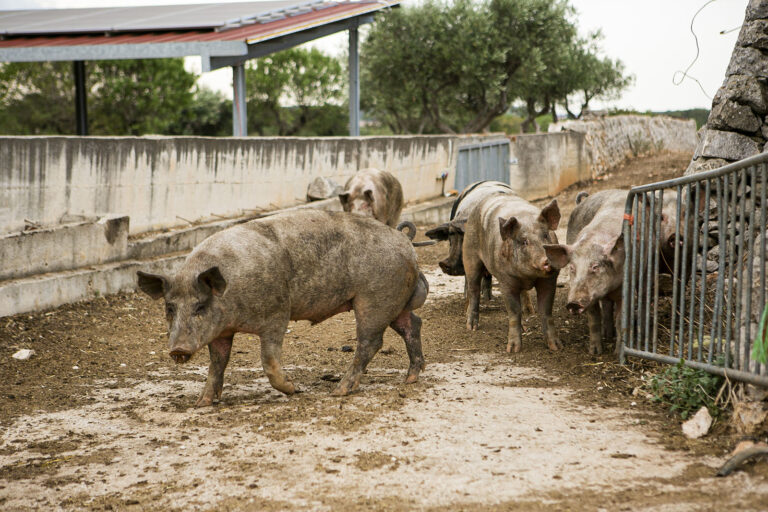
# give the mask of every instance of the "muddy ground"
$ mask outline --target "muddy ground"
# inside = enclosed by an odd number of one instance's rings
[[[207,350],[180,367],[168,358],[162,304],[136,294],[106,297],[41,313],[0,318],[0,510],[435,510],[765,510],[768,496],[768,462],[755,463],[725,479],[712,476],[737,440],[721,419],[704,440],[687,440],[680,432],[681,420],[638,390],[659,367],[638,360],[619,367],[610,355],[588,356],[586,319],[567,315],[563,306],[568,284],[559,290],[555,316],[565,348],[553,354],[544,345],[536,317],[526,318],[523,351],[518,354],[505,354],[506,317],[499,297],[481,306],[480,331],[465,331],[461,278],[444,277],[436,266],[447,250],[441,245],[416,249],[431,286],[430,299],[420,311],[427,368],[416,385],[402,385],[408,360],[402,341],[389,331],[358,392],[343,399],[328,395],[353,356],[345,347],[354,345],[353,315],[342,314],[314,327],[305,322],[292,323],[285,339],[284,364],[302,392],[288,398],[271,389],[261,369],[256,337],[237,335],[220,404],[199,410],[192,407],[206,380]],[[631,161],[598,182],[574,186],[557,197],[567,216],[579,191],[628,186],[680,175],[690,156],[667,154]],[[22,347],[36,350],[29,361],[16,361],[9,356]]]

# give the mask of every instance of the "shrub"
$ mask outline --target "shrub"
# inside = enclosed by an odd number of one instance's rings
[[[670,411],[679,413],[682,419],[686,419],[700,408],[705,405],[713,417],[717,416],[720,412],[716,404],[715,398],[724,380],[722,377],[697,369],[686,366],[682,358],[679,363],[652,377],[649,385],[655,401],[670,405]]]

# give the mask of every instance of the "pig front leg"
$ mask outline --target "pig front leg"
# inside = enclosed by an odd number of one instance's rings
[[[522,309],[519,289],[513,289],[502,283],[501,289],[506,308],[508,315],[508,340],[506,348],[506,352],[511,352],[513,348],[515,353],[520,352],[522,345]]]
[[[617,330],[614,329],[615,321],[614,302],[609,299],[600,299],[600,305],[602,321],[602,335],[604,339],[609,342],[613,340]]]
[[[616,341],[614,353],[616,356],[620,356],[621,346],[623,341],[621,336],[622,308],[622,300],[618,299],[613,301],[614,323],[614,327],[616,335]]]
[[[589,331],[589,353],[592,355],[599,355],[602,351],[602,316],[599,302],[595,302],[586,309],[588,319]]]
[[[290,378],[283,370],[281,361],[282,345],[287,323],[282,323],[279,328],[260,334],[261,344],[261,359],[264,371],[272,387],[279,391],[288,395],[292,395],[296,391],[295,387]]]
[[[543,333],[549,349],[553,351],[562,349],[562,344],[557,333],[552,315],[556,286],[557,275],[554,278],[542,279],[536,281],[535,285],[537,293],[537,308],[541,320]]]
[[[208,372],[208,377],[203,391],[195,406],[198,407],[211,406],[214,401],[218,401],[221,397],[223,386],[223,377],[225,369],[228,363],[231,351],[234,334],[222,337],[216,339],[208,345],[210,358],[210,362]]]

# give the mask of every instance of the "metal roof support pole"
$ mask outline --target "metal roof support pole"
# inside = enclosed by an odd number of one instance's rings
[[[359,92],[359,64],[358,41],[358,32],[357,23],[355,26],[351,26],[349,30],[349,136],[360,136],[360,115]]]
[[[246,98],[245,64],[242,63],[232,66],[233,74],[233,136],[240,137],[247,136],[247,121]]]
[[[73,67],[75,82],[75,103],[76,125],[76,131],[77,135],[84,136],[88,135],[87,106],[87,99],[85,87],[85,61],[73,61]]]

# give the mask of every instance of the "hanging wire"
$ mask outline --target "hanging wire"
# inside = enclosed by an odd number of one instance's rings
[[[693,29],[694,22],[699,13],[710,4],[715,2],[717,0],[709,0],[701,6],[692,17],[690,25],[690,30],[693,36],[696,46],[696,55],[692,61],[684,71],[677,70],[673,75],[672,81],[675,86],[679,86],[686,78],[693,80],[698,85],[702,92],[708,99],[712,100],[712,98],[706,91],[698,79],[689,74],[688,72],[696,62],[700,55],[700,47],[697,35]]]

